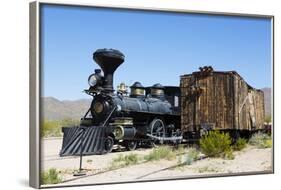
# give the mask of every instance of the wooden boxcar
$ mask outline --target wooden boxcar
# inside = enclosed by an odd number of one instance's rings
[[[264,118],[264,95],[262,91],[254,88],[247,84],[243,78],[238,73],[234,71],[225,72],[213,71],[212,67],[200,68],[200,71],[181,76],[180,84],[181,92],[181,127],[183,132],[197,132],[201,130],[212,129],[226,130],[243,132],[249,132],[259,130],[263,128]]]

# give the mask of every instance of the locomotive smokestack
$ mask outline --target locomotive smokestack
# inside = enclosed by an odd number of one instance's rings
[[[100,66],[104,73],[105,82],[103,86],[104,89],[112,92],[114,91],[113,88],[113,76],[115,71],[124,61],[125,56],[120,51],[112,49],[98,49],[95,53],[94,51],[93,57],[94,61]]]

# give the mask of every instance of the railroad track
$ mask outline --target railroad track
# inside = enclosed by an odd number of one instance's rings
[[[159,170],[156,170],[152,172],[150,172],[144,175],[138,177],[135,179],[141,179],[150,175],[152,175],[163,171],[172,169],[186,165],[186,163],[180,163],[182,164],[177,164],[167,167],[163,168]],[[202,160],[207,158],[207,156],[203,156],[198,159],[194,161]]]
[[[54,154],[52,155],[44,156],[44,158],[47,158],[43,160],[46,161],[51,161],[62,160],[79,159],[79,155],[75,156],[69,156],[59,157],[58,154]],[[113,152],[107,154],[109,154],[121,153],[128,152],[125,148],[116,147],[114,151],[113,149]],[[151,148],[146,148],[142,147],[136,150],[140,150],[153,149]],[[164,145],[172,148],[174,148],[174,146],[170,145]],[[93,155],[85,155],[88,156],[95,156]],[[162,147],[160,146],[156,146],[156,148],[158,147]],[[100,156],[102,155],[97,155]]]
[[[86,178],[93,176],[95,176],[107,173],[114,171],[115,171],[128,167],[128,166],[119,166],[121,167],[110,169],[106,169],[95,173],[89,174],[87,174],[83,176],[76,177],[69,179],[63,181],[62,183],[65,183],[74,181]],[[182,164],[177,164],[167,167],[161,168],[163,169],[153,171],[141,176],[140,176],[135,179],[141,179],[150,175],[163,171],[171,169],[185,165],[184,163]],[[149,162],[151,161],[143,161],[136,164],[132,165],[129,166],[133,166],[144,164]],[[177,153],[176,156],[180,156],[181,155],[186,154],[186,152],[182,152],[184,153]],[[207,157],[202,157],[197,160],[205,159]]]

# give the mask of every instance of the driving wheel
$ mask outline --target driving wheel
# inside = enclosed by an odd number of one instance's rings
[[[105,140],[104,144],[105,142],[105,151],[108,153],[112,151],[114,143],[114,141],[112,137],[108,136]]]
[[[124,143],[126,148],[128,151],[132,151],[136,149],[137,145],[137,142],[135,141],[125,141]]]
[[[165,127],[164,123],[161,119],[155,118],[150,124],[151,135],[155,137],[165,137]],[[153,141],[154,143],[158,143],[162,144],[165,142],[162,140],[160,140],[156,138],[152,138],[154,139]]]

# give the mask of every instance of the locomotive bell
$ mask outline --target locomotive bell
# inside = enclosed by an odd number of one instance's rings
[[[96,63],[100,66],[103,71],[104,75],[104,81],[103,88],[108,91],[113,92],[113,75],[116,69],[123,63],[125,58],[124,54],[117,50],[113,49],[97,49],[93,54],[93,58]]]
[[[119,83],[121,84],[117,86],[117,88],[118,92],[119,92],[123,94],[127,94],[129,92],[127,90],[128,86],[126,86],[126,84],[122,82],[123,83]]]

